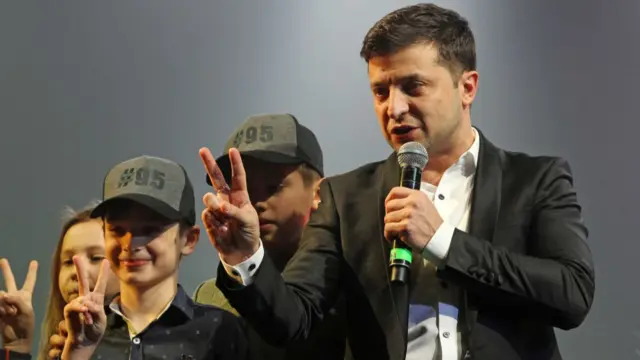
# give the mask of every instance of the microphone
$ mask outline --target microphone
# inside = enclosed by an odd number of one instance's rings
[[[416,141],[403,144],[400,148],[397,155],[398,162],[401,168],[401,176],[400,183],[402,187],[408,188],[416,190],[420,189],[422,172],[428,161],[428,154],[424,146]],[[393,246],[390,255],[390,280],[392,283],[396,282],[408,284],[412,259],[412,253],[410,247],[405,244],[402,240],[396,238],[393,242]]]

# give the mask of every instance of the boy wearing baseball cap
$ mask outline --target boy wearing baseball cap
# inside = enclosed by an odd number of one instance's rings
[[[191,359],[246,359],[248,352],[246,339],[237,317],[217,307],[195,304],[178,283],[178,270],[181,259],[194,251],[200,232],[195,223],[195,200],[192,185],[183,167],[171,161],[157,157],[141,156],[118,164],[108,172],[104,181],[104,201],[93,211],[92,217],[103,217],[108,264],[119,279],[121,292],[112,300],[103,300],[101,276],[93,289],[84,288],[80,296],[65,307],[65,317],[68,334],[62,359],[140,359],[144,358]],[[83,287],[83,267],[79,259],[74,259],[81,287]]]
[[[260,222],[260,233],[264,249],[281,272],[289,260],[297,250],[302,231],[311,213],[318,205],[317,191],[324,175],[322,150],[313,132],[302,125],[291,114],[267,114],[248,118],[228,139],[224,152],[216,161],[229,185],[231,174],[228,152],[230,148],[236,148],[241,155],[247,177],[247,187],[250,199],[258,214]],[[276,348],[261,340],[252,328],[247,331],[253,356],[263,360],[287,359],[342,359],[345,353],[345,335],[342,314],[333,310],[309,340],[290,344],[285,348]],[[201,284],[196,290],[194,296],[195,301],[220,307],[237,314],[215,284],[215,279],[210,279]],[[210,186],[212,182],[207,175],[206,180]]]

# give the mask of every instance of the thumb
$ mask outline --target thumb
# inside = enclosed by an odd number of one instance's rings
[[[224,201],[220,201],[219,204],[220,211],[227,216],[234,219],[238,219],[239,213],[239,208],[236,206],[228,202]]]
[[[66,329],[68,330],[67,335],[68,337],[70,333],[71,334],[76,335],[76,336],[82,332],[82,322],[80,318],[80,314],[76,312],[69,312],[65,314]]]
[[[6,304],[11,305],[17,308],[20,313],[24,313],[30,311],[31,306],[30,301],[21,296],[17,294],[5,294],[3,299]]]
[[[230,218],[237,219],[239,208],[227,201],[219,194],[217,196],[209,193],[204,196],[203,200],[208,209],[209,209],[217,216],[219,216],[219,219],[222,223],[222,220]]]

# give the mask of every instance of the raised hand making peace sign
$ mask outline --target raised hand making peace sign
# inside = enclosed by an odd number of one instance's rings
[[[231,188],[226,182],[223,174],[216,162],[209,149],[203,147],[199,152],[201,159],[215,189],[216,195],[210,192],[204,195],[203,200],[205,208],[202,214],[202,220],[212,243],[218,251],[224,262],[231,265],[236,265],[252,255],[259,249],[260,236],[258,215],[251,202],[248,194],[246,176],[240,153],[234,148],[229,149],[229,158],[232,172],[231,181]]]
[[[87,356],[81,356],[88,358],[95,348],[104,334],[106,327],[106,314],[104,308],[104,300],[108,277],[109,265],[107,260],[103,260],[94,289],[90,291],[88,278],[84,262],[81,257],[74,256],[73,260],[76,270],[79,285],[78,289],[80,295],[65,306],[64,313],[66,328],[68,333],[62,357],[63,359],[70,358],[70,353],[81,352]]]
[[[6,291],[0,291],[0,328],[4,348],[21,353],[30,353],[34,334],[34,313],[32,303],[32,297],[36,281],[38,264],[36,261],[31,261],[25,281],[21,289],[17,288],[16,282],[9,263],[6,259],[0,259],[0,266],[6,287]]]

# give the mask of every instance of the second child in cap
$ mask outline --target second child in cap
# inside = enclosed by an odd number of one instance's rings
[[[231,148],[237,149],[241,156],[247,176],[247,188],[250,200],[258,214],[263,250],[281,272],[297,250],[301,235],[312,211],[316,209],[320,200],[316,194],[324,175],[322,150],[313,132],[302,125],[291,114],[267,114],[250,117],[229,137],[222,155],[216,159],[227,184],[232,184],[229,154]],[[309,360],[340,359],[344,357],[346,336],[342,308],[343,304],[341,300],[307,341],[292,342],[282,349],[267,344],[252,328],[248,332],[252,354],[259,360]],[[215,278],[206,281],[199,286],[194,295],[195,301],[219,306],[237,314],[219,289]],[[236,268],[240,277],[248,277],[251,271],[250,266]],[[206,183],[213,185],[208,175]]]

